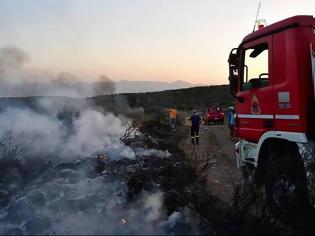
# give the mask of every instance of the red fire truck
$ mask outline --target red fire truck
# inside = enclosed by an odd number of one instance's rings
[[[315,137],[315,20],[312,16],[295,16],[265,27],[259,25],[258,30],[246,36],[238,47],[231,50],[229,57],[229,75],[230,89],[236,100],[236,112],[235,131],[240,140],[236,145],[237,164],[259,184],[264,187],[267,199],[273,211],[277,214],[284,216],[288,210],[304,208],[310,194],[308,179],[311,174],[309,163],[313,163],[314,171],[314,155],[303,154],[303,150],[312,151]]]
[[[208,112],[207,110],[204,120],[206,125],[210,125],[210,123],[219,124],[223,125],[224,121],[224,113],[218,106],[217,108],[211,107],[213,108],[208,108]]]

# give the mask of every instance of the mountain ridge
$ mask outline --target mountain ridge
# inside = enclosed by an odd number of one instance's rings
[[[172,82],[154,81],[131,81],[125,80],[117,81],[113,81],[109,79],[106,79],[94,82],[69,80],[54,80],[50,82],[34,82],[15,84],[3,83],[0,87],[0,96],[16,97],[39,96],[56,96],[79,97],[89,97],[101,95],[120,94],[127,93],[155,92],[169,90],[180,89],[200,86],[200,84],[194,84],[180,80]]]
[[[135,81],[125,80],[121,80],[119,81],[115,81],[115,89],[116,87],[115,93],[131,93],[152,92],[156,92],[161,91],[178,89],[194,87],[205,86],[204,84],[195,84],[181,80],[177,80],[172,82],[156,81]]]

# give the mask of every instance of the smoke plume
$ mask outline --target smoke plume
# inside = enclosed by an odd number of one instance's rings
[[[113,94],[115,91],[115,86],[114,82],[104,75],[100,75],[96,83],[87,82],[83,82],[81,77],[79,78],[72,74],[67,72],[61,72],[56,76],[44,69],[37,69],[29,67],[27,63],[30,61],[30,57],[27,53],[20,49],[12,46],[9,46],[0,48],[0,96],[20,97],[29,96],[56,96],[79,97],[89,97],[99,95]]]
[[[126,158],[133,159],[140,156],[147,158],[153,157],[170,158],[170,152],[142,148],[132,149],[124,144],[120,139],[127,129],[131,119],[140,118],[143,114],[143,108],[131,108],[125,96],[115,96],[105,105],[101,98],[97,104],[103,108],[95,106],[93,99],[73,99],[68,97],[83,97],[104,94],[113,94],[115,90],[115,84],[104,75],[100,76],[98,82],[92,84],[81,82],[72,74],[63,72],[56,76],[42,70],[32,69],[27,66],[30,57],[20,49],[12,47],[0,48],[0,96],[35,96],[42,95],[46,97],[32,98],[30,103],[25,102],[27,98],[22,98],[23,102],[16,106],[10,105],[14,99],[2,99],[3,103],[0,107],[0,137],[10,134],[13,138],[9,143],[14,148],[14,140],[24,142],[25,151],[23,160],[39,161],[45,170],[24,186],[23,181],[16,181],[12,180],[6,189],[15,188],[15,193],[6,207],[0,208],[0,234],[123,234],[160,234],[167,233],[175,227],[177,221],[181,221],[180,214],[167,217],[162,206],[163,193],[158,190],[143,191],[139,198],[130,203],[126,193],[128,187],[126,179],[104,173],[96,176],[89,173],[96,167],[90,163],[99,154],[105,154],[109,161]],[[75,163],[82,163],[76,168],[68,167]],[[137,167],[136,162],[134,166],[128,166],[130,170]],[[22,179],[18,172],[15,178]],[[63,97],[47,97],[48,96],[67,96]],[[7,145],[4,141],[0,145]]]
[[[0,114],[0,133],[5,133],[9,130],[14,137],[22,137],[26,143],[32,142],[27,154],[33,156],[46,156],[49,160],[51,156],[55,160],[58,158],[70,161],[76,158],[88,157],[95,153],[106,153],[111,159],[128,158],[134,158],[134,153],[130,148],[121,143],[119,139],[126,128],[122,120],[110,113],[104,114],[95,110],[86,110],[76,115],[70,113],[71,124],[67,123],[69,121],[61,121],[56,117],[38,113],[26,108],[22,109],[10,108]]]

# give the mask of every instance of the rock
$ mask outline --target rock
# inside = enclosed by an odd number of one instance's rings
[[[119,192],[113,195],[114,199],[116,205],[122,206],[122,205],[126,204],[126,198],[125,194],[121,193],[123,192]]]
[[[107,155],[105,160],[105,155],[103,159],[103,156],[98,155],[96,161],[97,159],[96,163],[96,167],[95,168],[97,172],[102,173],[100,172],[104,171],[107,161],[108,161],[107,157]]]
[[[20,190],[20,186],[18,184],[14,183],[13,184],[9,184],[6,189],[8,191],[9,195],[12,195],[16,193]]]
[[[80,173],[79,175],[78,171],[70,169],[64,169],[60,170],[60,177],[65,178],[78,178],[80,177]]]
[[[79,172],[75,170],[69,169],[64,169],[60,170],[60,176],[61,178],[65,178],[67,183],[76,183],[81,180],[80,179],[81,176]]]
[[[61,187],[61,185],[55,182],[48,182],[50,183],[46,183],[42,186],[43,192],[44,190],[44,195],[45,199],[50,200],[56,199],[56,198],[60,197]]]
[[[23,165],[23,169],[26,171],[29,178],[33,178],[37,177],[47,171],[51,168],[51,164],[48,162],[47,162],[45,157],[36,157],[32,158],[26,158]]]
[[[62,185],[61,189],[61,193],[62,191],[64,195],[64,198],[68,199],[72,199],[77,197],[78,194],[75,188],[75,185],[71,184],[64,184],[66,185]]]
[[[53,180],[57,178],[59,178],[59,172],[54,170],[50,170],[46,172],[41,175],[39,179],[39,182],[48,182]]]
[[[28,199],[33,203],[31,204],[42,207],[45,205],[45,199],[43,193],[38,189],[30,191],[27,195]]]
[[[77,162],[67,163],[61,163],[55,166],[54,168],[55,170],[70,169],[74,170],[78,169],[79,166],[81,162],[75,161]]]
[[[56,212],[64,212],[67,207],[67,201],[63,198],[64,199],[57,198],[56,199],[48,201],[46,203],[45,209],[48,209],[49,211]]]
[[[24,226],[27,234],[42,234],[46,231],[51,227],[51,223],[48,217],[44,217],[42,216],[40,217],[36,216],[27,221]]]
[[[11,205],[8,208],[8,212],[7,219],[12,222],[20,222],[34,215],[34,208],[30,200],[26,197],[22,197],[16,201]]]
[[[7,186],[12,185],[10,186],[15,186],[19,189],[21,189],[23,187],[25,180],[26,175],[25,174],[21,169],[21,167],[12,167],[10,166],[6,168],[8,169],[3,170],[1,174],[0,172],[0,182],[6,185]],[[10,194],[14,194],[16,193],[15,189],[12,188],[11,190],[7,189]],[[1,172],[1,168],[0,170]]]
[[[128,196],[129,198],[133,198],[133,197],[141,192],[145,185],[145,183],[149,182],[150,180],[148,176],[144,173],[140,171],[139,171],[134,174],[134,175],[129,178],[127,183],[128,189]]]
[[[173,168],[179,167],[181,164],[181,162],[176,162],[173,164]]]
[[[10,199],[10,193],[6,186],[2,184],[0,184],[0,208],[3,207],[5,207],[8,203]]]
[[[117,179],[117,177],[113,174],[109,173],[103,176],[104,178],[103,182],[106,183],[114,183]]]
[[[144,185],[143,189],[150,192],[151,191],[154,189],[154,184],[150,181],[151,182],[146,182]]]
[[[167,234],[180,235],[185,235],[190,234],[194,235],[199,233],[195,232],[191,226],[187,221],[184,212],[180,211],[175,211],[169,216],[166,225],[164,226],[164,230],[165,230]]]
[[[175,226],[176,222],[181,221],[183,221],[183,214],[181,212],[177,211],[173,212],[168,218],[168,224],[170,228],[173,228]]]
[[[67,200],[68,205],[70,209],[75,210],[84,210],[89,208],[94,207],[94,203],[91,199],[84,197],[80,198],[79,196],[78,198],[72,199]]]
[[[23,234],[23,230],[17,226],[15,225],[8,225],[4,231],[3,235],[21,235]],[[2,232],[1,233],[2,235]]]
[[[182,197],[180,193],[174,190],[165,192],[163,202],[165,207],[166,207],[168,215],[172,214],[173,212],[178,210],[178,207],[184,207],[186,203],[184,198]]]

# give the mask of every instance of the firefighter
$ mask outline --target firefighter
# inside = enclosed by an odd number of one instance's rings
[[[191,121],[191,141],[194,146],[194,144],[198,145],[199,143],[199,127],[201,123],[201,119],[197,111],[195,110],[193,110],[193,113],[189,120]]]
[[[233,106],[232,106],[228,108],[227,115],[227,124],[230,131],[230,137],[233,141],[235,137],[234,131],[235,117],[235,111]]]
[[[169,123],[174,131],[176,130],[176,121],[178,113],[177,112],[174,106],[173,105],[170,109],[166,109],[169,113]]]
[[[209,107],[206,113],[205,120],[205,125],[208,125],[206,126],[210,125],[210,119],[212,110],[213,109]]]

